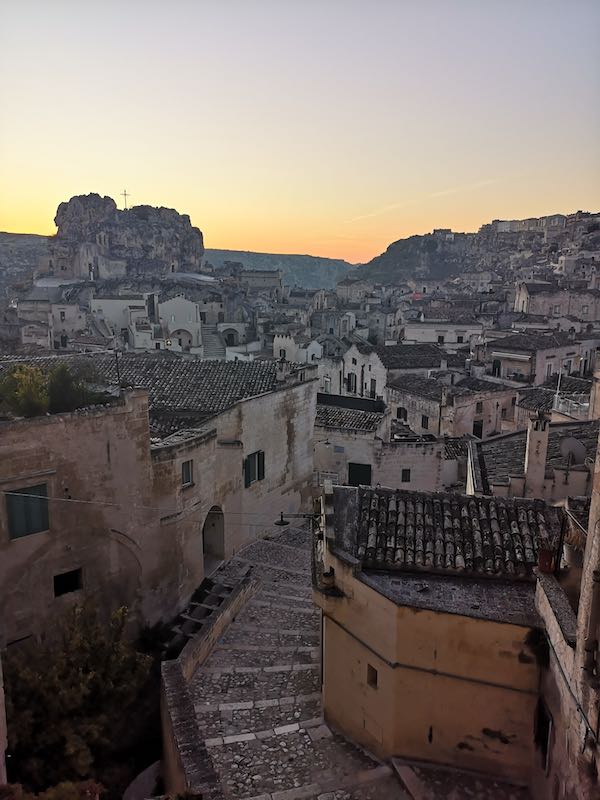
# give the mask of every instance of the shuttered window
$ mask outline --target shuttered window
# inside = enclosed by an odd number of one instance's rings
[[[47,489],[47,483],[14,490],[6,494],[6,499],[9,535],[10,539],[15,539],[32,534],[48,530],[49,524]]]
[[[245,458],[243,463],[244,481],[245,487],[249,487],[251,484],[264,479],[265,475],[265,456],[264,451],[256,451]]]

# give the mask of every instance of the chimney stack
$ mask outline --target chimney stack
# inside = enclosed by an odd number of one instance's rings
[[[543,493],[548,445],[550,417],[544,412],[540,411],[534,416],[530,417],[528,425],[524,471],[525,475],[525,485],[524,492],[525,496],[541,497]]]

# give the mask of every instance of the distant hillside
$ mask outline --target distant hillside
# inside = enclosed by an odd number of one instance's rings
[[[282,269],[285,284],[305,288],[333,288],[338,281],[343,279],[354,266],[342,260],[306,255],[296,255],[261,253],[245,251],[205,249],[205,261],[220,270],[226,261],[242,263],[246,269],[254,270],[263,269],[273,270]]]
[[[19,234],[0,232],[0,300],[10,300],[14,294],[14,287],[20,284],[29,278],[36,267],[41,257],[47,253],[47,237],[33,234]]]
[[[540,260],[551,256],[554,261],[564,246],[571,247],[575,244],[583,248],[596,249],[600,243],[598,213],[578,212],[570,215],[557,215],[523,220],[495,221],[482,226],[477,233],[454,233],[448,230],[435,230],[430,234],[413,236],[393,242],[386,251],[358,269],[358,274],[371,280],[394,283],[417,277],[436,279],[442,279],[472,270],[495,269],[502,271],[511,264],[511,258],[517,254]]]
[[[35,268],[40,257],[46,254],[48,246],[47,236],[32,234],[21,234],[0,232],[0,272],[5,272],[9,270],[29,270]]]

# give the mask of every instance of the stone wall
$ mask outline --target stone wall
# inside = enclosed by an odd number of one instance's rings
[[[201,791],[206,800],[220,798],[216,776],[208,753],[204,744],[205,736],[199,727],[196,714],[187,687],[195,672],[206,660],[225,630],[256,590],[258,583],[247,576],[242,580],[215,614],[212,622],[204,627],[201,632],[188,642],[177,659],[163,663],[161,673],[161,722],[163,738],[163,775],[167,792]]]

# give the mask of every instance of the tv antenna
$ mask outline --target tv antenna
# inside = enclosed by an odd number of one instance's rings
[[[124,198],[124,209],[127,210],[127,198],[132,196],[125,189],[121,194]]]

